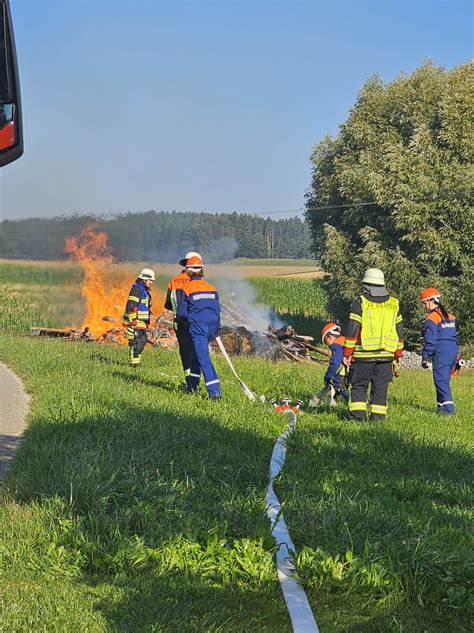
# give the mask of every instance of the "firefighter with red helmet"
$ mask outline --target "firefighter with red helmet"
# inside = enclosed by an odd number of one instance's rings
[[[345,339],[341,334],[341,327],[335,323],[330,322],[324,326],[322,332],[322,342],[328,345],[331,355],[328,366],[324,376],[325,387],[330,386],[334,387],[336,397],[340,394],[347,402],[349,398],[349,394],[344,380],[345,376],[342,376],[343,380],[341,382],[341,366],[345,373],[345,369],[342,363]]]
[[[189,330],[189,324],[186,318],[180,320],[176,317],[177,305],[177,293],[183,286],[189,282],[190,278],[186,270],[187,261],[192,257],[202,258],[198,252],[187,252],[185,257],[179,260],[178,264],[183,268],[181,272],[170,280],[167,289],[167,294],[164,307],[174,313],[174,317],[173,326],[177,337],[179,352],[183,368],[185,380],[187,383],[191,372],[190,365],[190,358],[192,347],[192,342]]]
[[[441,298],[440,292],[435,288],[425,288],[421,293],[421,300],[428,313],[425,320],[423,330],[424,343],[422,351],[422,368],[429,369],[428,359],[432,357],[433,376],[436,392],[438,413],[450,415],[454,414],[454,404],[450,384],[452,372],[456,365],[459,351],[456,329],[456,321],[454,315],[448,313],[440,302]]]
[[[192,345],[190,356],[190,374],[186,378],[187,392],[192,393],[198,390],[201,372],[204,376],[205,383],[209,396],[212,400],[219,400],[222,395],[221,384],[210,357],[209,350],[209,341],[219,335],[220,325],[220,305],[217,289],[203,278],[203,262],[200,256],[195,255],[187,259],[186,269],[189,279],[183,287],[177,290],[177,306],[176,317],[179,323],[188,322]]]
[[[125,328],[125,335],[129,342],[130,354],[130,365],[134,368],[138,368],[141,363],[141,355],[146,344],[147,340],[147,329],[150,323],[152,299],[151,298],[150,289],[155,279],[155,274],[153,270],[144,267],[135,281],[130,290],[123,317],[123,325]]]

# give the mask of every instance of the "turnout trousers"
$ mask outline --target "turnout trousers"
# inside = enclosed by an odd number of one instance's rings
[[[199,385],[200,377],[202,372],[204,377],[207,391],[211,399],[220,399],[222,392],[219,378],[212,363],[209,352],[209,341],[218,335],[218,325],[206,323],[190,323],[189,331],[192,342],[192,347],[190,353],[190,374],[186,379],[187,391],[192,392],[196,391]]]
[[[147,330],[143,329],[135,329],[135,336],[133,340],[129,341],[130,355],[130,362],[131,366],[135,367],[140,365],[141,361],[141,355],[145,347],[147,340]]]
[[[439,344],[433,356],[432,362],[433,372],[433,376],[436,392],[438,413],[451,415],[455,413],[453,398],[450,386],[451,372],[456,363],[458,348],[456,343],[449,341],[443,341],[443,344]]]
[[[365,421],[367,412],[368,389],[370,383],[370,416],[371,420],[378,421],[384,420],[387,412],[387,397],[388,387],[392,379],[392,364],[391,359],[384,360],[364,361],[356,360],[351,367],[349,379],[351,386],[351,390],[349,407],[350,417],[358,421]]]

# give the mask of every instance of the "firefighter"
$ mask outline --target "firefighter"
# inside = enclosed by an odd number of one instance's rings
[[[331,352],[328,368],[324,376],[325,387],[330,386],[334,387],[336,398],[339,394],[348,402],[349,394],[347,389],[345,377],[346,369],[342,363],[345,338],[341,334],[341,327],[335,323],[328,323],[323,327],[322,334],[322,342],[328,345]]]
[[[362,294],[353,301],[347,325],[343,358],[343,363],[350,368],[349,380],[351,387],[349,414],[352,419],[358,422],[365,422],[367,413],[367,396],[370,383],[370,420],[375,421],[382,421],[386,418],[388,387],[392,377],[394,359],[399,360],[403,353],[403,323],[398,300],[390,296],[385,286],[384,272],[376,268],[369,268],[365,272],[362,282]]]
[[[422,351],[422,368],[429,369],[428,358],[432,357],[433,376],[436,392],[438,413],[442,414],[453,415],[455,410],[450,384],[451,375],[457,363],[459,351],[456,330],[456,321],[454,316],[448,313],[440,302],[441,296],[439,291],[435,288],[426,288],[421,293],[421,300],[428,313],[423,327],[424,345]]]
[[[201,258],[200,254],[196,252],[188,252],[178,263],[183,269],[180,273],[171,279],[168,285],[166,300],[164,306],[167,310],[173,311],[175,315],[173,325],[177,337],[179,352],[183,368],[185,378],[186,382],[190,374],[190,355],[192,347],[192,342],[189,330],[189,325],[188,321],[184,319],[178,320],[176,316],[177,300],[177,291],[185,285],[190,279],[186,269],[187,260],[192,257],[197,257]]]
[[[198,390],[201,372],[204,376],[205,382],[209,397],[213,400],[220,400],[222,393],[220,381],[212,363],[209,352],[209,341],[219,335],[220,326],[220,306],[218,294],[216,288],[203,279],[203,262],[200,256],[195,255],[187,259],[186,268],[189,280],[182,288],[177,290],[177,306],[176,317],[179,323],[185,320],[188,322],[192,345],[190,356],[190,374],[186,378],[186,392],[192,393]]]
[[[141,363],[141,355],[147,341],[147,329],[150,323],[152,302],[151,295],[149,290],[155,280],[155,274],[153,270],[144,268],[140,273],[131,288],[128,298],[123,317],[123,324],[125,328],[125,335],[129,342],[130,352],[130,366],[137,369]]]

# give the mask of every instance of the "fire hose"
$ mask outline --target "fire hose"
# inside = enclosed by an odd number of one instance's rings
[[[219,335],[215,339],[224,357],[233,373],[237,379],[245,394],[251,401],[256,401],[256,396],[251,390],[241,379],[238,375],[226,350]]]
[[[292,624],[294,633],[319,633],[319,629],[305,593],[296,576],[296,569],[294,559],[295,547],[290,536],[283,516],[280,502],[273,488],[273,483],[281,471],[285,461],[287,440],[289,436],[296,426],[297,418],[296,412],[291,408],[288,400],[284,400],[281,411],[288,415],[289,421],[287,428],[278,438],[275,443],[270,463],[269,473],[270,477],[266,498],[267,504],[267,515],[270,519],[272,535],[278,548],[276,554],[276,561],[279,581]],[[274,398],[274,408],[278,411]],[[299,407],[299,400],[296,407],[297,411]]]

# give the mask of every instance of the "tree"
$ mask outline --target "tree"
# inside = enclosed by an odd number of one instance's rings
[[[311,159],[313,166],[311,187],[306,197],[306,216],[310,225],[315,255],[329,275],[326,281],[335,315],[340,318],[347,313],[348,304],[358,291],[360,278],[365,267],[376,266],[384,269],[390,289],[400,298],[407,327],[407,340],[412,346],[418,343],[423,313],[419,301],[419,292],[425,286],[438,286],[458,316],[460,334],[465,341],[471,338],[474,330],[472,307],[472,238],[474,226],[472,206],[474,140],[472,125],[474,118],[474,64],[470,62],[448,71],[427,62],[409,76],[404,75],[385,85],[377,75],[367,81],[336,138],[327,137],[315,147]]]

